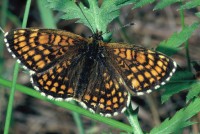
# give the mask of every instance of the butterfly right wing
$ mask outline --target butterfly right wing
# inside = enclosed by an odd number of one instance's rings
[[[31,72],[32,73],[40,73],[49,69],[55,65],[57,63],[63,60],[63,58],[69,57],[69,59],[75,55],[76,54],[78,54],[78,49],[83,46],[87,44],[87,40],[80,36],[66,31],[53,29],[44,29],[30,28],[28,29],[17,29],[13,30],[8,33],[5,34],[5,36],[4,40],[8,49],[8,51],[12,53],[13,57],[16,57],[20,63],[24,64],[24,68],[28,68]]]

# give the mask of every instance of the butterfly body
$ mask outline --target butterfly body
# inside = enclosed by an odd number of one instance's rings
[[[166,83],[175,71],[176,67],[176,63],[168,57],[163,54],[140,47],[123,43],[107,43],[102,41],[101,33],[98,32],[89,38],[84,38],[78,35],[63,30],[30,28],[28,29],[17,29],[5,34],[5,40],[8,51],[22,63],[24,67],[30,71],[31,77],[31,81],[35,89],[40,91],[44,95],[49,98],[53,98],[57,100],[69,100],[73,99],[79,102],[83,107],[88,109],[94,113],[98,113],[105,116],[109,116],[116,115],[121,112],[124,112],[130,101],[130,93],[134,95],[141,95],[145,93],[149,93],[153,90],[158,88]]]

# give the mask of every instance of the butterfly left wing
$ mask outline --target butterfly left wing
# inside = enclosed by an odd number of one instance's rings
[[[110,60],[115,67],[118,71],[118,72],[122,77],[129,88],[129,91],[133,94],[141,95],[145,92],[150,93],[151,91],[160,87],[160,85],[163,85],[168,81],[175,71],[177,66],[175,62],[164,54],[150,50],[138,46],[122,43],[110,43],[106,44],[103,45],[106,49],[106,50],[105,54],[108,55],[108,60]]]
[[[5,36],[4,40],[8,49],[8,50],[12,55],[13,57],[18,59],[17,61],[23,64],[24,66],[22,67],[30,69],[32,73],[40,73],[49,69],[62,60],[67,58],[69,59],[75,55],[76,54],[78,54],[78,50],[82,47],[87,44],[87,40],[80,36],[63,30],[49,29],[48,29],[26,28],[28,29],[15,29],[5,34]]]

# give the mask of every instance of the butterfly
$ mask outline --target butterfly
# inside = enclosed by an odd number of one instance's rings
[[[162,53],[153,51],[142,47],[123,43],[107,43],[103,41],[101,32],[96,33],[91,37],[85,38],[73,33],[62,30],[48,29],[26,28],[28,29],[16,29],[6,33],[5,32],[4,39],[8,50],[17,61],[22,64],[25,69],[29,70],[33,86],[36,90],[40,91],[42,95],[46,96],[50,99],[71,101],[69,100],[76,100],[85,108],[94,113],[98,113],[103,116],[109,117],[110,116],[114,116],[125,111],[130,102],[130,94],[135,95],[142,95],[145,93],[149,93],[163,85],[168,81],[175,71],[177,66],[176,62]]]

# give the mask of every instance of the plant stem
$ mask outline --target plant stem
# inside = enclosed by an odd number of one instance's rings
[[[185,43],[186,57],[188,66],[188,70],[191,71],[191,64],[189,63],[191,63],[190,59],[189,48],[189,44],[188,39]],[[185,26],[184,13],[184,9],[180,9],[181,25],[183,29]],[[182,6],[182,1],[181,4]]]
[[[11,90],[9,98],[8,106],[6,116],[6,120],[4,130],[4,134],[8,134],[10,125],[11,118],[12,112],[13,103],[15,90],[16,83],[18,75],[19,69],[19,64],[16,62],[15,64],[13,78]],[[25,28],[27,24],[27,21],[30,8],[31,0],[27,0],[26,7],[23,20],[22,27]]]
[[[138,109],[137,109],[133,111],[131,105],[127,108],[127,109],[125,113],[128,119],[130,124],[132,127],[132,132],[135,134],[143,134],[143,133],[138,120],[138,116],[137,112],[138,114]]]

